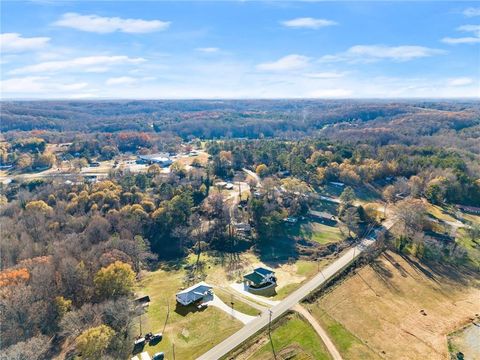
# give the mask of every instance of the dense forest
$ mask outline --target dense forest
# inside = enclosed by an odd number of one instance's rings
[[[378,101],[332,100],[328,101],[310,100],[257,100],[219,101],[194,100],[190,101],[111,101],[107,102],[77,101],[45,101],[3,102],[0,123],[1,132],[39,130],[61,132],[143,132],[153,134],[173,134],[183,139],[196,138],[208,139],[231,138],[279,138],[291,139],[315,135],[375,142],[383,144],[408,142],[438,144],[450,138],[449,144],[468,147],[470,151],[480,152],[479,145],[475,143],[480,131],[480,104],[475,101]],[[458,140],[451,139],[452,134],[458,135]]]

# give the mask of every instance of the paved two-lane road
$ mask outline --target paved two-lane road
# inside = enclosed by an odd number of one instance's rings
[[[360,244],[349,250],[334,262],[279,303],[270,309],[272,321],[283,315],[325,282],[347,266],[353,259],[357,257],[369,246],[374,243],[374,240],[368,239],[364,239]],[[216,360],[227,354],[256,333],[268,325],[269,321],[269,310],[262,312],[262,314],[250,322],[237,332],[198,358],[198,360]]]

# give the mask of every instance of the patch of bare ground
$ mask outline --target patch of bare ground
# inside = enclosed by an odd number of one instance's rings
[[[478,273],[470,273],[443,266],[429,267],[413,259],[387,251],[371,264],[362,268],[322,296],[312,307],[313,315],[325,312],[366,344],[382,358],[391,359],[448,359],[448,352],[446,335],[459,327],[480,312],[480,294]]]

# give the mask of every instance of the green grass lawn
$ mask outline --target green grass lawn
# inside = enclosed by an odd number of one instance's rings
[[[234,309],[247,315],[256,316],[260,314],[259,310],[247,304],[241,300],[240,296],[236,295],[232,295],[231,293],[219,288],[215,288],[215,294],[226,304],[230,306],[232,301],[234,302]]]
[[[439,220],[446,221],[451,221],[455,223],[456,219],[447,213],[439,206],[431,204],[427,204],[427,212],[437,219]]]
[[[322,245],[339,242],[344,239],[338,227],[336,226],[329,226],[321,223],[317,221],[312,221],[308,221],[302,222],[291,227],[288,232],[291,236],[303,238],[312,241],[314,241]]]
[[[467,252],[469,260],[473,266],[473,267],[478,269],[480,266],[480,246],[471,240],[467,235],[465,229],[459,229],[457,232],[455,241],[464,248]]]
[[[187,310],[183,307],[176,308],[175,294],[182,286],[184,271],[169,271],[159,270],[148,274],[140,282],[138,288],[138,294],[149,295],[151,300],[150,306],[145,314],[141,316],[142,328],[142,333],[151,332],[162,332],[168,312],[170,306],[169,316],[162,341],[153,347],[148,345],[143,349],[152,355],[159,351],[164,351],[167,358],[172,358],[172,348],[175,347],[175,354],[177,359],[194,359],[238,330],[242,327],[241,323],[217,308],[209,307],[202,311],[197,311],[193,308]],[[139,334],[139,317],[131,331],[135,335]]]
[[[322,341],[318,336],[313,328],[297,314],[289,314],[273,325],[272,338],[274,348],[278,359],[305,359],[326,360],[331,358]],[[272,345],[268,340],[268,334],[266,330],[263,333],[256,337],[242,349],[242,351],[236,353],[234,358],[241,354],[245,359],[256,360],[260,360],[273,359]]]
[[[379,357],[359,339],[345,328],[345,327],[330,316],[317,305],[315,304],[306,306],[311,309],[313,315],[321,325],[328,333],[330,337],[345,360],[350,359],[378,359]]]

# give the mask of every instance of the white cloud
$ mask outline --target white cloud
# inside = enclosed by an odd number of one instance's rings
[[[29,76],[25,77],[18,77],[0,81],[0,87],[3,93],[16,93],[25,94],[46,92],[65,91],[67,92],[80,90],[88,87],[88,83],[84,82],[65,83],[52,81],[51,77],[43,76]]]
[[[127,56],[105,56],[102,55],[98,56],[94,56],[80,57],[68,60],[50,61],[44,62],[37,64],[23,67],[12,70],[9,74],[17,74],[38,73],[53,72],[63,70],[75,71],[80,70],[89,70],[107,67],[112,65],[133,64],[143,63],[146,60],[142,58],[131,58]]]
[[[50,39],[51,38],[45,37],[33,37],[27,38],[18,33],[2,33],[0,36],[0,48],[2,53],[14,53],[40,49],[47,45]]]
[[[459,78],[454,78],[448,79],[447,84],[450,86],[464,86],[473,84],[473,79],[468,77],[457,77]]]
[[[308,73],[304,75],[309,78],[320,79],[333,79],[340,78],[345,76],[345,73],[335,72],[320,72],[316,73]]]
[[[457,28],[458,31],[468,32],[472,32],[476,37],[480,37],[480,25],[463,25]]]
[[[314,18],[308,17],[301,18],[297,18],[281,22],[284,26],[292,28],[301,28],[318,29],[324,27],[330,26],[337,25],[337,22],[331,20]]]
[[[427,57],[444,53],[443,50],[436,49],[420,46],[411,45],[397,46],[369,45],[359,45],[351,47],[348,51],[348,53],[355,56],[366,57],[381,59],[390,59],[400,61],[405,61],[417,58]]]
[[[463,32],[473,33],[473,36],[460,37],[454,38],[450,37],[446,37],[442,39],[442,42],[453,45],[460,44],[469,44],[480,43],[480,25],[464,25],[459,27],[455,30]]]
[[[437,55],[446,53],[443,50],[414,45],[389,46],[381,45],[357,45],[348,49],[346,52],[334,55],[325,55],[319,60],[323,62],[348,61],[353,62],[372,62],[382,60],[405,61]]]
[[[93,14],[87,15],[83,15],[76,13],[66,13],[61,16],[61,18],[52,24],[59,26],[66,27],[88,32],[105,33],[110,33],[118,31],[126,33],[145,33],[164,30],[168,28],[171,23],[167,21],[135,19],[127,19],[116,17],[103,17]]]
[[[214,53],[219,51],[220,49],[216,47],[199,47],[201,48],[196,48],[195,50],[200,52],[207,53]]]
[[[115,77],[107,79],[106,84],[106,85],[110,86],[115,85],[129,85],[133,84],[137,82],[137,79],[132,77],[124,76],[120,77]]]
[[[474,8],[475,7],[471,7],[464,10],[463,13],[466,17],[473,17],[480,16],[480,7]]]
[[[296,70],[304,68],[309,65],[310,58],[302,55],[295,54],[291,54],[281,58],[277,61],[259,64],[257,66],[257,70],[270,71],[285,71]]]
[[[469,44],[480,43],[480,38],[476,37],[466,37],[456,38],[446,37],[442,39],[442,42],[453,45],[460,44]]]

